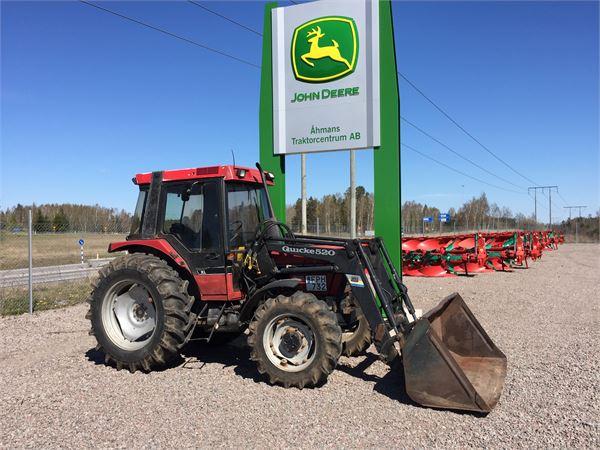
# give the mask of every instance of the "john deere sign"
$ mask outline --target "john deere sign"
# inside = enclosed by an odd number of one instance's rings
[[[343,77],[353,72],[356,67],[359,42],[355,23],[352,18],[332,16],[334,17],[322,17],[303,24],[295,29],[291,49],[293,71],[296,79],[302,81],[316,83],[332,81]]]
[[[379,24],[378,3],[367,0],[359,0],[344,3],[323,1],[272,9],[273,92],[274,154],[283,154],[378,147],[380,138],[379,121]]]

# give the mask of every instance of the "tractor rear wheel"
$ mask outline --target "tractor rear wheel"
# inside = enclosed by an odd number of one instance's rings
[[[133,372],[137,370],[149,371],[164,364],[177,357],[192,323],[191,307],[195,299],[187,293],[187,281],[183,281],[179,276],[164,260],[152,255],[137,253],[119,257],[101,270],[89,299],[90,309],[86,316],[91,322],[91,334],[95,336],[98,344],[97,349],[105,353],[105,362],[115,366],[118,370],[126,368]]]
[[[259,306],[249,327],[248,343],[251,349],[251,359],[256,362],[260,373],[267,375],[271,383],[300,388],[317,386],[323,383],[336,366],[342,350],[341,337],[342,333],[335,314],[328,307],[326,303],[318,299],[312,294],[299,291],[288,297],[281,295],[267,300]]]

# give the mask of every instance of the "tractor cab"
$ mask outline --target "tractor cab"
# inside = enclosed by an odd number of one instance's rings
[[[238,299],[242,298],[236,268],[248,245],[252,242],[260,225],[273,216],[259,170],[235,166],[216,166],[193,169],[173,170],[135,175],[133,181],[140,190],[127,241],[111,244],[109,251],[117,251],[143,244],[146,248],[153,245],[161,255],[173,255],[174,262],[190,271],[198,285],[204,299],[211,300]],[[266,172],[266,183],[272,186],[274,177]]]

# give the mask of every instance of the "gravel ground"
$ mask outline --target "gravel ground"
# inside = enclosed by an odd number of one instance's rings
[[[326,385],[317,389],[296,390],[270,386],[258,379],[242,340],[219,347],[195,346],[186,349],[187,363],[149,374],[119,372],[103,365],[90,336],[83,305],[26,316],[0,318],[0,447],[191,447],[324,447],[462,447],[466,446],[489,447],[599,447],[598,348],[600,245],[563,245],[558,251],[548,253],[528,270],[475,276],[471,278],[405,279],[415,304],[426,311],[452,291],[459,291],[492,338],[508,357],[508,373],[503,394],[497,408],[486,417],[418,407],[407,400],[397,378],[372,354],[358,358],[344,358]]]

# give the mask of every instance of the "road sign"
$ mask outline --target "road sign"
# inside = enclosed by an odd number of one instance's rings
[[[423,222],[425,222],[429,223],[433,222],[433,217],[423,217]]]
[[[80,239],[78,242],[80,246],[83,246],[85,242],[84,239]]]
[[[439,221],[445,223],[450,221],[450,214],[446,213],[440,213],[439,216]]]
[[[272,55],[274,140],[274,154],[287,154],[378,147],[380,143],[379,5],[378,1],[364,0],[349,2],[312,2],[273,9]]]

